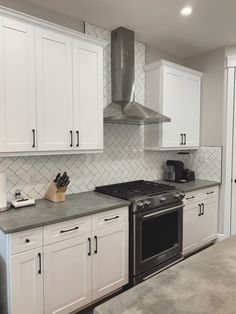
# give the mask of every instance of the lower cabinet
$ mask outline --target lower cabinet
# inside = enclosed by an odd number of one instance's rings
[[[42,249],[35,249],[27,252],[21,253],[10,257],[10,268],[11,280],[9,288],[10,288],[9,294],[10,294],[11,301],[9,304],[9,308],[4,314],[10,313],[13,314],[21,314],[25,313],[30,314],[43,314],[43,288],[42,263]]]
[[[63,241],[51,244],[44,247],[44,294],[45,314],[67,314],[91,302],[91,264],[90,257],[88,254],[88,239],[90,235],[82,235]]]
[[[191,196],[187,196],[185,200],[185,205],[183,217],[183,254],[185,255],[192,252],[217,239],[218,215],[218,187],[214,187],[213,189],[208,190],[210,189],[194,192]]]
[[[103,296],[107,294],[128,283],[128,224],[123,224],[112,227],[103,229],[93,233],[92,237],[95,243],[94,254],[92,261],[92,268],[93,298],[94,300]]]
[[[0,257],[2,261],[1,265],[0,289],[5,297],[0,300],[0,314],[68,314],[77,310],[128,283],[128,207],[111,210],[95,215],[54,224],[41,228],[24,231],[10,235],[6,235],[0,232]],[[6,282],[2,279],[6,277]]]

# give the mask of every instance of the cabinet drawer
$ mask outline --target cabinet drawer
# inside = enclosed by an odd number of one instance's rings
[[[119,224],[128,222],[128,207],[125,207],[117,209],[108,211],[93,215],[92,218],[92,230],[94,231],[108,227]]]
[[[44,227],[43,233],[44,237],[44,245],[61,241],[81,235],[87,233],[91,232],[91,216],[90,216],[82,218],[69,220],[64,222],[58,223]]]
[[[183,201],[185,205],[185,206],[189,206],[187,205],[192,204],[196,202],[200,199],[200,191],[192,191],[194,192],[190,192],[186,193],[185,197]]]
[[[202,192],[204,198],[207,199],[215,197],[218,197],[218,186],[216,186],[206,189],[205,188]]]
[[[36,229],[32,229],[12,234],[9,238],[10,242],[10,254],[12,255],[23,252],[43,246],[42,245],[42,228],[38,228]]]

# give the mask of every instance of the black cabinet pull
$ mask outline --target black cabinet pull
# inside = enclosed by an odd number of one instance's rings
[[[190,196],[192,197],[187,197],[186,200],[194,199],[196,197],[194,196]]]
[[[186,145],[186,134],[184,134],[184,141],[183,145]]]
[[[88,238],[89,245],[89,249],[88,256],[91,256],[91,238]]]
[[[118,217],[120,216],[114,216],[116,217],[109,218],[105,218],[104,221],[107,222],[105,221],[110,221],[116,219],[120,218]]]
[[[210,191],[212,192],[208,192],[205,194],[209,195],[214,193],[214,191]]]
[[[204,215],[205,213],[205,204],[204,203],[200,204],[202,205],[202,214],[200,215]]]
[[[79,147],[79,141],[80,143],[79,138],[79,131],[78,130],[76,131],[77,137],[77,145],[75,146]]]
[[[41,274],[42,272],[41,265],[42,267],[41,253],[38,253],[39,263],[39,267],[38,274]]]
[[[201,204],[197,205],[199,206],[199,212],[198,216],[201,216],[202,214],[201,207],[203,206]]]
[[[97,254],[98,250],[97,240],[97,236],[94,236],[95,242],[95,248],[94,253]]]
[[[64,233],[74,231],[79,229],[79,228],[77,225],[76,227],[66,230],[61,230],[60,233]]]
[[[32,147],[35,148],[35,141],[36,143],[35,138],[35,129],[32,129],[33,138],[33,142]]]
[[[183,134],[181,134],[181,141],[180,145],[183,145]]]
[[[28,243],[31,241],[28,239],[26,239],[25,242]]]
[[[74,146],[73,145],[73,131],[71,130],[70,129],[71,141],[70,147]]]

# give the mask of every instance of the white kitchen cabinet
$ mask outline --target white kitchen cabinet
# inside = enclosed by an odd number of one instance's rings
[[[62,152],[67,153],[96,151],[103,149],[103,48],[106,42],[59,26],[19,14],[0,8],[0,152],[2,156],[20,154],[50,154]]]
[[[93,301],[107,294],[128,283],[128,223],[124,224],[119,224],[115,226],[105,228],[97,231],[92,234],[92,238],[94,241],[94,254],[92,259],[92,263]]]
[[[10,257],[10,276],[11,280],[10,291],[9,291],[11,298],[9,314],[33,314],[43,314],[43,286],[42,261],[42,248],[36,249],[21,253]]]
[[[67,314],[87,304],[91,301],[91,256],[89,256],[89,241],[91,241],[91,234],[79,236],[67,240],[54,243],[44,247],[44,294],[45,314]]]
[[[73,40],[73,89],[74,119],[74,123],[75,145],[76,149],[81,150],[94,149],[94,150],[103,148],[103,91],[102,87],[103,75],[103,54],[102,47],[89,43],[78,40]]]
[[[198,203],[194,203],[185,208],[183,219],[183,253],[189,252],[194,250],[199,244],[202,234],[202,220],[198,218],[200,218],[200,207]]]
[[[0,253],[1,265],[0,290],[2,297],[0,304],[0,314],[67,314],[76,311],[101,297],[114,291],[128,283],[128,206],[93,215],[61,222],[40,228],[32,229],[7,235],[0,232]]]
[[[145,96],[146,98],[146,106],[170,118],[171,122],[161,123],[163,124],[145,126],[144,131],[144,144],[146,150],[188,149],[195,149],[199,147],[200,119],[200,97],[201,79],[202,73],[164,60],[163,60],[145,66],[146,78]]]
[[[196,191],[191,193],[187,193],[184,201],[185,205],[183,216],[183,254],[185,255],[190,253],[212,242],[217,239],[218,215],[218,187],[213,187],[213,188]]]
[[[38,127],[37,131],[38,151],[44,151],[71,150],[73,147],[72,131],[73,133],[73,114],[72,91],[72,45],[71,38],[62,34],[37,28],[35,32],[36,58],[36,76],[37,98],[37,123]]]
[[[0,152],[7,152],[36,151],[36,146],[35,142],[36,120],[35,80],[35,70],[34,28],[28,24],[8,17],[0,16]]]
[[[203,201],[204,207],[204,213],[203,230],[202,237],[201,241],[202,245],[211,241],[217,238],[218,209],[218,197],[216,197]]]

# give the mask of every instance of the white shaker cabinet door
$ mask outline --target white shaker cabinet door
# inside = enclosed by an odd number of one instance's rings
[[[11,286],[10,290],[11,306],[11,311],[8,313],[15,314],[43,314],[43,271],[41,268],[42,250],[41,248],[32,250],[22,253],[10,257],[10,270]]]
[[[121,224],[119,225],[105,228],[97,231],[93,233],[92,238],[94,244],[92,254],[93,252],[92,265],[92,273],[93,295],[93,301],[119,288],[128,283],[128,224]]]
[[[0,152],[7,152],[34,151],[36,148],[35,136],[36,128],[36,110],[35,87],[35,61],[34,38],[34,30],[33,26],[27,24],[7,17],[0,17]]]
[[[186,138],[186,142],[185,147],[198,147],[199,145],[200,111],[200,87],[201,77],[187,72],[184,76],[184,89],[183,100],[181,110],[181,133],[185,134]]]
[[[103,149],[103,64],[103,48],[95,45],[77,40],[73,40],[73,89],[74,97],[73,96],[74,111],[75,145],[77,149],[87,150],[88,149]]]
[[[203,227],[202,226],[203,222],[200,215],[200,207],[198,203],[193,203],[193,204],[186,206],[186,207],[183,214],[183,254],[185,255],[190,252],[199,247],[199,241],[201,240]]]
[[[202,218],[203,218],[203,228],[202,239],[201,244],[203,245],[217,238],[218,220],[218,197],[216,198],[211,198],[207,200],[203,201],[203,206],[204,206]]]
[[[35,37],[36,43],[36,76],[37,98],[37,112],[38,134],[38,150],[42,151],[59,150],[69,150],[73,149],[73,115],[72,92],[72,43],[71,38],[62,34],[37,28]]]
[[[87,304],[91,301],[91,260],[89,240],[92,235],[88,234],[51,244],[44,247],[44,292],[45,314],[67,314],[72,312]]]
[[[165,148],[181,147],[181,136],[180,123],[181,109],[183,94],[183,74],[179,71],[173,68],[167,66],[163,68],[163,114],[171,119],[171,123],[163,123],[162,128],[162,147]]]

